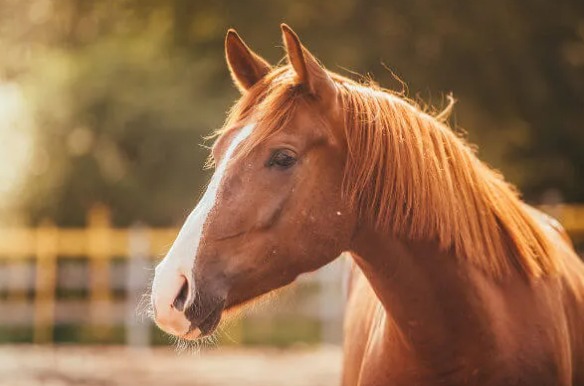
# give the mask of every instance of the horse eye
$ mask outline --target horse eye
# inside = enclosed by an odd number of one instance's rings
[[[292,151],[288,149],[281,149],[275,151],[272,155],[267,164],[268,167],[272,167],[275,166],[281,169],[287,169],[291,167],[295,164],[297,160],[296,158],[296,154]]]

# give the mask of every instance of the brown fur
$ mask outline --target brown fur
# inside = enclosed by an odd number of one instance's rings
[[[465,385],[584,386],[584,266],[558,224],[523,202],[503,177],[478,160],[472,149],[443,122],[451,106],[434,117],[401,96],[370,84],[361,84],[325,70],[287,26],[282,28],[289,64],[264,73],[267,63],[253,52],[232,32],[227,40],[227,58],[233,78],[243,95],[231,111],[223,128],[217,132],[212,157],[220,161],[231,138],[249,123],[257,124],[248,138],[240,145],[226,167],[213,209],[206,220],[189,283],[195,283],[183,314],[204,336],[213,332],[223,314],[293,281],[298,275],[321,267],[348,251],[354,260],[345,323],[343,385]],[[296,157],[294,165],[282,169],[271,164],[272,157],[283,151]]]

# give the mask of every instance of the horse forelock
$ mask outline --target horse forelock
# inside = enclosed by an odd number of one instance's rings
[[[451,249],[459,258],[469,260],[486,272],[495,276],[503,276],[513,268],[528,277],[538,277],[555,271],[557,267],[553,245],[543,229],[526,209],[513,186],[507,183],[500,174],[480,161],[472,148],[443,121],[452,108],[452,101],[443,112],[433,115],[399,94],[372,84],[362,84],[331,72],[331,76],[338,91],[345,125],[344,130],[348,152],[344,175],[343,189],[345,196],[359,212],[361,218],[380,230],[413,241],[436,241],[444,250]],[[300,102],[310,97],[294,81],[293,70],[287,65],[275,69],[243,95],[231,110],[224,126],[213,135],[220,136],[250,120],[258,123],[253,133],[241,147],[238,156],[244,155],[289,123]]]

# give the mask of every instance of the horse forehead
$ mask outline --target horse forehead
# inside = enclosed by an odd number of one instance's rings
[[[222,158],[231,142],[236,134],[240,129],[233,129],[224,133],[217,137],[211,148],[211,153],[215,161],[217,161]]]
[[[233,130],[230,137],[227,137],[225,142],[227,147],[223,154],[224,158],[221,162],[220,166],[226,167],[227,162],[233,157],[237,149],[252,133],[257,123],[249,123],[241,128]]]
[[[230,129],[217,137],[211,148],[211,153],[218,166],[224,158],[233,158],[233,154],[238,146],[248,138],[251,134],[257,123],[253,122],[252,123],[246,124],[240,127]]]

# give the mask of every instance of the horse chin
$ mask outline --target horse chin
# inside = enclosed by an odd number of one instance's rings
[[[193,328],[195,329],[190,329],[189,332],[182,336],[181,337],[182,339],[189,340],[193,341],[199,339],[197,338],[201,337],[201,330],[198,328]]]
[[[221,306],[216,308],[198,327],[201,332],[201,336],[208,336],[214,333],[220,323],[222,314],[224,309],[222,304]]]
[[[228,320],[237,316],[241,310],[243,305],[241,304],[239,305],[212,312],[203,322],[199,323],[199,327],[192,326],[190,330],[180,338],[193,341],[212,335],[216,330],[221,321],[225,319],[229,319]]]
[[[201,321],[195,326],[191,321],[191,327],[189,331],[180,338],[188,340],[197,340],[197,339],[212,335],[216,330],[221,321],[224,310],[224,302],[222,302],[210,313]]]

